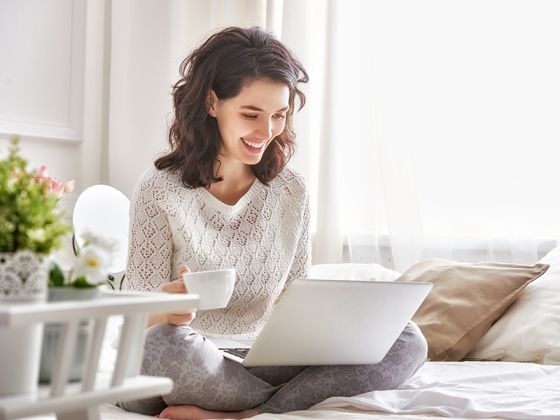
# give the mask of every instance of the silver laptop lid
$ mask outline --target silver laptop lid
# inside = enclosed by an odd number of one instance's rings
[[[246,366],[295,365],[372,364],[380,362],[403,330],[432,287],[432,283],[417,283],[305,279],[292,282],[274,308],[270,317],[243,363]]]

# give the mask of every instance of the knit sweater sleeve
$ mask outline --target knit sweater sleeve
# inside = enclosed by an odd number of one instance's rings
[[[173,245],[171,227],[161,199],[165,194],[162,187],[158,185],[157,180],[147,174],[139,183],[135,192],[130,211],[129,248],[128,256],[127,271],[124,288],[142,291],[157,291],[164,282],[168,282],[172,279],[171,264]]]
[[[307,192],[305,192],[303,204],[301,227],[300,233],[295,252],[294,257],[286,282],[286,287],[294,280],[307,278],[309,272],[311,261],[311,246],[310,223],[310,218],[309,197]]]

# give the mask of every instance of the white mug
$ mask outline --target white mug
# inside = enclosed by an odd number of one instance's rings
[[[198,309],[202,310],[217,309],[226,307],[232,295],[234,288],[236,276],[236,270],[232,268],[230,269],[224,269],[207,271],[187,272],[183,274],[183,280],[186,288],[189,293],[195,293],[199,295],[199,302]]]

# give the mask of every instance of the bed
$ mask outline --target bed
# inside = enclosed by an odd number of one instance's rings
[[[473,277],[473,270],[467,267],[466,284],[454,283],[449,291],[440,288],[440,293],[457,293],[452,298],[455,306],[468,305],[457,312],[459,318],[465,318],[467,312],[475,314],[477,322],[466,321],[470,329],[465,333],[462,323],[452,318],[445,319],[448,325],[457,321],[463,335],[452,339],[451,349],[440,351],[442,337],[427,329],[431,358],[440,360],[430,360],[411,378],[396,390],[376,391],[348,398],[332,397],[307,410],[276,415],[261,414],[254,419],[380,419],[473,418],[540,419],[560,419],[560,248],[556,248],[540,261],[540,265],[518,271],[518,267],[508,267],[506,275],[503,266],[477,266]],[[422,276],[424,280],[436,271],[441,278],[441,260],[428,267],[424,265],[402,275],[374,264],[349,264],[314,266],[311,275],[316,278],[341,278],[371,280],[406,280],[407,275],[415,279]],[[149,417],[126,412],[115,406],[105,404],[101,411],[103,419],[140,419]],[[100,370],[110,370],[116,327],[105,339]],[[513,276],[517,280],[506,289],[497,291],[484,282],[495,283],[502,287]],[[485,300],[481,302],[470,281],[479,281]],[[460,278],[463,265],[453,266],[454,279]],[[457,332],[447,330],[445,339]],[[437,308],[441,302],[430,302]],[[43,416],[36,419],[53,418]]]
[[[331,277],[388,280],[426,280],[434,282],[435,296],[430,296],[414,317],[428,338],[430,358],[446,361],[429,361],[411,378],[396,390],[377,391],[349,398],[331,398],[306,411],[275,415],[259,415],[257,419],[374,419],[465,418],[560,419],[560,247],[549,252],[535,267],[485,264],[469,265],[444,261],[422,262],[402,275],[374,265],[347,265],[314,267],[314,275]],[[441,300],[452,300],[454,308],[442,310]],[[445,328],[433,326],[434,321],[444,319]],[[445,277],[444,273],[451,273],[453,278]]]

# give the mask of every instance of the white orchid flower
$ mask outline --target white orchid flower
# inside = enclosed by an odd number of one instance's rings
[[[111,254],[101,247],[93,244],[88,244],[83,247],[76,259],[73,274],[74,279],[85,277],[86,281],[92,285],[101,283],[106,280],[111,262]]]

